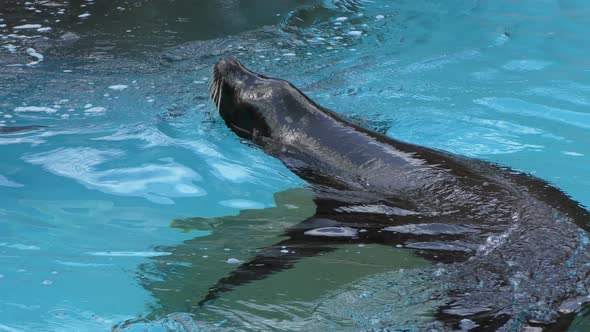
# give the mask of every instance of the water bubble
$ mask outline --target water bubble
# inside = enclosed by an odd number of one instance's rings
[[[462,319],[460,322],[460,326],[462,330],[466,330],[464,331],[470,330],[478,326],[476,323],[471,320],[467,319]]]
[[[366,299],[371,297],[371,293],[367,291],[363,291],[359,296],[361,298]]]

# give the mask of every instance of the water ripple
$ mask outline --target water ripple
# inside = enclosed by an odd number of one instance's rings
[[[91,148],[66,148],[53,150],[45,153],[27,155],[22,159],[32,164],[40,165],[53,174],[73,179],[90,189],[96,189],[108,193],[119,195],[143,197],[160,204],[171,204],[175,202],[169,197],[179,197],[190,196],[194,197],[206,195],[205,190],[193,184],[202,178],[193,170],[170,160],[162,160],[162,164],[146,164],[135,167],[103,170],[96,169],[98,166],[116,158],[121,158],[125,156],[125,152],[118,150],[99,150]]]

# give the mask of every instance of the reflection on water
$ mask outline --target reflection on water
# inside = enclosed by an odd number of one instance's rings
[[[590,11],[587,1],[475,1],[394,1],[329,0],[251,1],[225,0],[187,1],[26,1],[8,0],[0,2],[0,126],[46,125],[31,132],[0,132],[0,329],[48,331],[69,330],[106,330],[118,323],[140,315],[155,319],[176,312],[191,313],[190,320],[242,329],[353,329],[367,322],[366,317],[394,320],[405,315],[402,304],[418,315],[428,316],[430,305],[414,306],[417,295],[436,288],[430,284],[421,292],[421,276],[412,270],[397,271],[425,264],[407,252],[379,246],[343,247],[336,252],[304,261],[291,270],[231,292],[206,309],[193,308],[213,283],[237,266],[228,259],[246,260],[255,249],[276,241],[284,228],[312,212],[311,200],[286,189],[301,187],[303,183],[276,161],[234,138],[219,120],[208,100],[207,85],[212,64],[222,55],[233,55],[258,72],[288,79],[320,103],[374,129],[403,140],[502,163],[532,173],[555,184],[586,205],[590,205],[588,112],[590,84],[587,76],[589,45],[585,34]],[[387,280],[415,281],[412,287],[387,287]],[[395,302],[390,313],[383,313],[388,301]],[[168,320],[177,327],[185,316]],[[584,332],[585,321],[579,321],[577,329]]]
[[[275,194],[275,206],[270,208],[241,210],[238,215],[210,218],[195,218],[174,220],[171,226],[186,232],[193,230],[209,232],[209,236],[186,241],[182,246],[164,249],[173,253],[171,256],[158,258],[155,265],[149,264],[144,267],[148,269],[155,268],[153,272],[157,277],[146,285],[156,296],[164,313],[182,311],[192,312],[203,298],[210,286],[233,270],[237,266],[227,263],[228,260],[248,261],[256,249],[273,244],[280,238],[285,228],[304,220],[316,212],[310,191],[303,189],[293,189]]]
[[[238,215],[212,218],[192,218],[173,221],[172,226],[187,231],[196,230],[210,232],[211,235],[186,241],[180,246],[159,248],[172,254],[154,258],[156,262],[144,265],[148,277],[144,281],[144,285],[158,300],[154,314],[157,318],[172,312],[190,312],[190,324],[207,324],[211,327],[218,325],[228,329],[269,330],[318,330],[324,328],[343,330],[356,330],[359,322],[368,320],[350,313],[355,306],[367,305],[349,299],[365,293],[364,299],[374,301],[382,295],[370,293],[367,283],[371,284],[375,293],[379,293],[378,288],[397,280],[402,283],[404,279],[395,273],[383,275],[380,284],[375,280],[367,281],[362,286],[354,284],[344,292],[338,288],[363,277],[386,271],[409,269],[428,265],[426,261],[414,256],[407,250],[385,248],[378,245],[341,245],[338,251],[302,261],[286,272],[273,275],[266,279],[243,285],[224,295],[218,300],[203,307],[197,306],[207,293],[209,287],[236,268],[235,263],[247,261],[255,255],[255,250],[276,243],[281,239],[285,228],[294,225],[316,213],[311,192],[305,189],[292,189],[275,194],[275,208],[241,210]],[[406,288],[402,303],[407,307],[413,300],[416,306],[421,306],[419,315],[416,307],[402,314],[393,310],[394,315],[407,321],[420,320],[421,315],[433,310],[434,306],[424,306],[426,284],[414,285],[422,290]],[[168,324],[167,319],[151,324]],[[346,302],[349,307],[337,309]],[[394,297],[387,299],[383,298],[384,303],[391,301]]]

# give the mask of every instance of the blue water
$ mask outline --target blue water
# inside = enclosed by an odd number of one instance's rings
[[[241,210],[273,207],[273,194],[305,184],[277,161],[239,140],[222,124],[207,96],[207,84],[212,64],[222,55],[234,55],[254,70],[289,80],[319,103],[397,139],[500,163],[536,175],[556,185],[586,206],[590,206],[590,45],[587,41],[590,7],[587,1],[330,1],[288,1],[265,14],[238,2],[208,1],[224,10],[209,12],[229,22],[227,30],[202,21],[194,8],[165,16],[153,15],[152,3],[108,11],[103,3],[89,3],[58,14],[56,8],[37,5],[44,13],[14,17],[0,5],[0,125],[47,125],[42,131],[0,136],[0,331],[106,331],[118,323],[163,308],[154,319],[184,308],[167,308],[148,280],[174,280],[176,248],[196,238],[206,242],[208,253],[197,252],[198,261],[189,264],[195,277],[180,279],[200,289],[179,291],[178,298],[199,297],[214,281],[235,267],[225,259],[246,259],[252,250],[270,241],[251,228],[206,228],[186,233],[169,226],[174,219],[235,215]],[[319,316],[312,308],[364,275],[352,273],[349,278],[326,272],[307,294],[300,294],[297,269],[273,280],[273,288],[254,285],[248,298],[235,293],[236,302],[197,319],[224,327],[246,329],[301,330]],[[344,251],[328,260],[314,259],[307,268],[313,271],[339,263],[365,271],[400,269],[413,260],[407,253],[388,251],[400,259],[377,257],[385,249],[368,246]],[[40,24],[53,30],[13,29],[14,25]],[[288,294],[265,308],[261,300],[276,298],[275,292]],[[166,256],[171,269],[158,267]],[[44,56],[42,61],[33,55],[29,48]],[[162,18],[162,25],[145,20]]]

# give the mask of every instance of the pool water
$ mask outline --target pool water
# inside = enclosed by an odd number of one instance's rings
[[[111,328],[136,331],[193,330],[356,330],[372,327],[373,318],[389,309],[389,320],[410,330],[432,314],[434,307],[419,306],[432,290],[411,272],[429,264],[407,250],[371,245],[345,245],[334,253],[305,260],[294,268],[227,293],[210,306],[195,308],[209,287],[249,257],[255,249],[278,241],[282,229],[314,213],[306,185],[276,160],[242,142],[223,125],[208,98],[207,85],[213,64],[222,56],[233,55],[255,71],[289,80],[319,103],[373,129],[398,139],[499,163],[534,174],[559,187],[586,206],[590,206],[590,47],[587,41],[590,7],[588,1],[484,1],[296,0],[274,1],[209,0],[205,1],[8,1],[0,3],[0,125],[45,125],[42,130],[0,136],[0,331],[107,331]],[[581,316],[569,330],[587,331],[590,320]],[[370,307],[355,300],[371,293]],[[379,289],[387,282],[399,285],[394,291]]]

